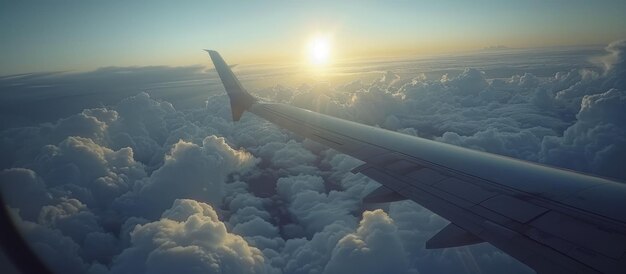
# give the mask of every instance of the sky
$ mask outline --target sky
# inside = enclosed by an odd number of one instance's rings
[[[626,128],[626,29],[623,1],[357,1],[326,2],[292,1],[200,2],[78,1],[2,2],[0,14],[0,190],[16,226],[42,260],[56,273],[267,273],[274,274],[389,273],[534,273],[531,269],[488,243],[428,251],[423,244],[449,222],[411,200],[384,204],[363,204],[362,199],[381,184],[363,175],[350,172],[363,162],[295,135],[247,112],[233,124],[228,98],[204,48],[218,49],[248,91],[254,96],[409,135],[608,178],[625,182]],[[14,274],[5,255],[0,252],[0,270]]]
[[[237,63],[280,62],[298,63],[305,60],[303,52],[310,37],[320,33],[332,37],[333,59],[361,57],[416,55],[474,50],[497,45],[517,48],[574,45],[606,44],[623,36],[626,32],[626,2],[617,0],[613,1],[498,1],[479,0],[472,1],[188,1],[184,3],[161,1],[2,1],[0,12],[0,36],[4,42],[0,45],[0,75],[6,75],[31,72],[88,70],[106,66],[178,65],[204,64],[202,49],[209,48],[217,50]]]

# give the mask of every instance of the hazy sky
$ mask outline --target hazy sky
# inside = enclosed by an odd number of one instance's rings
[[[63,70],[84,70],[107,66],[181,65],[207,63],[206,54],[200,49],[209,48],[218,50],[231,62],[299,62],[303,60],[305,46],[310,37],[318,33],[331,37],[333,59],[363,56],[379,56],[449,52],[479,49],[487,46],[502,45],[513,47],[540,47],[545,46],[603,44],[626,36],[626,1],[577,1],[567,0],[545,1],[343,1],[293,1],[64,1],[0,1],[0,75],[40,71]]]

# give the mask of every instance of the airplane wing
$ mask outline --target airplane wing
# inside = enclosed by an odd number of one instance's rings
[[[261,102],[246,92],[219,54],[215,51],[207,50],[230,97],[234,120],[238,120],[244,111],[253,113],[277,125],[365,162],[353,170],[379,182],[383,185],[364,198],[364,202],[385,202],[410,199],[452,222],[426,242],[426,248],[446,248],[488,242],[541,273],[626,273],[626,185],[615,181],[488,153],[472,150],[369,126],[283,104]]]

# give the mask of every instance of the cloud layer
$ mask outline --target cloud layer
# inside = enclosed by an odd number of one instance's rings
[[[424,242],[448,222],[408,200],[374,208],[362,205],[360,200],[379,184],[350,170],[361,162],[308,140],[304,140],[247,113],[238,124],[231,123],[228,98],[216,89],[210,92],[204,108],[183,108],[143,92],[104,107],[92,107],[50,122],[27,127],[11,127],[0,132],[0,178],[2,193],[24,235],[49,266],[60,273],[347,273],[467,273],[532,273],[530,269],[487,244],[441,250],[424,250]],[[390,66],[399,72],[386,71],[373,81],[359,80],[338,86],[310,83],[295,88],[280,86],[255,91],[261,96],[360,122],[453,144],[626,180],[626,174],[619,165],[626,152],[626,112],[624,41],[609,44],[604,57],[594,58],[600,62],[576,66],[555,62],[553,68],[499,77],[497,64],[466,62],[477,67],[459,70],[436,68],[426,73],[409,73],[405,64],[367,64],[358,69],[369,72]]]

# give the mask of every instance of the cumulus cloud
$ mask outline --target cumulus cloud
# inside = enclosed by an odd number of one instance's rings
[[[127,147],[115,151],[95,143],[92,139],[81,137],[68,137],[57,145],[45,145],[36,157],[34,164],[32,168],[45,178],[47,186],[59,186],[60,190],[69,185],[74,189],[79,188],[86,190],[76,196],[87,203],[102,207],[111,203],[113,199],[130,190],[136,180],[146,176],[144,167],[141,163],[134,160],[132,149]]]
[[[14,208],[18,211],[19,216],[27,220],[36,221],[38,217],[41,207],[49,203],[52,197],[45,189],[45,185],[39,176],[33,171],[29,169],[19,168],[11,168],[0,171],[0,185],[6,206]]]
[[[183,141],[176,143],[165,157],[163,165],[152,173],[150,177],[143,178],[133,190],[116,200],[116,205],[119,209],[137,216],[143,216],[149,219],[154,218],[162,212],[177,198],[189,198],[216,203],[221,200],[221,188],[225,178],[229,173],[235,171],[244,172],[255,164],[255,158],[245,151],[234,150],[226,144],[222,137],[210,136],[203,140],[202,146]]]
[[[318,158],[314,154],[302,146],[302,144],[291,140],[286,143],[272,142],[262,146],[259,151],[259,155],[265,159],[271,161],[272,165],[278,168],[281,173],[288,174],[311,174],[316,172],[315,162]]]
[[[142,225],[137,225],[131,233],[131,246],[122,252],[114,261],[111,269],[111,273],[170,273],[174,272],[183,273],[272,273],[272,268],[266,265],[264,257],[260,250],[249,246],[242,237],[228,232],[225,225],[219,219],[216,213],[210,205],[192,200],[175,200],[171,208],[163,212],[160,220]]]
[[[626,123],[622,117],[626,117],[626,92],[622,90],[611,89],[603,93],[583,96],[580,110],[576,116],[577,120],[573,125],[566,129],[562,136],[548,136],[543,139],[541,150],[542,161],[549,163],[555,163],[572,169],[590,172],[623,179],[626,178],[626,173],[621,164],[626,151]]]
[[[311,236],[325,227],[337,221],[341,221],[345,223],[356,223],[356,217],[351,214],[360,209],[360,200],[366,193],[367,184],[362,184],[352,189],[345,188],[346,191],[329,190],[327,193],[323,178],[318,176],[302,175],[279,178],[276,186],[279,197],[287,202],[287,210],[292,217],[297,220],[304,230],[307,236]]]
[[[324,227],[323,230],[317,233],[309,240],[305,238],[295,238],[287,241],[283,250],[284,258],[285,262],[283,268],[284,273],[304,274],[305,273],[323,273],[324,269],[331,257],[330,255],[336,244],[341,238],[350,233],[355,225],[351,223],[345,223],[340,221],[331,224]]]
[[[22,220],[17,214],[13,214],[13,219],[16,226],[28,242],[30,246],[44,263],[54,271],[60,273],[84,273],[88,268],[88,266],[79,255],[80,246],[74,242],[71,238],[65,236],[58,230],[46,227],[30,221]]]
[[[622,89],[626,88],[626,81],[623,76],[626,76],[626,40],[619,40],[609,44],[606,49],[610,53],[602,58],[605,69],[605,73],[608,79],[606,81],[603,88],[610,88],[610,87]]]
[[[386,213],[379,209],[374,211],[368,211],[364,212],[363,217],[355,233],[351,233],[340,239],[332,252],[331,258],[325,268],[324,273],[351,273],[355,272],[362,273],[404,273],[415,272],[408,269],[409,264],[396,227],[391,219]]]
[[[78,200],[62,198],[58,204],[45,206],[41,209],[38,223],[42,225],[55,228],[62,232],[64,235],[68,236],[78,243],[82,243],[87,234],[91,232],[100,232],[101,228],[98,223],[97,218],[94,214],[87,209],[87,207]]]
[[[69,272],[106,271],[113,257],[129,247],[131,227],[157,219],[177,198],[192,198],[219,204],[222,198],[221,187],[227,175],[234,171],[244,173],[256,164],[257,160],[247,152],[231,148],[223,138],[200,131],[187,141],[178,139],[174,142],[169,134],[172,126],[187,128],[194,125],[168,103],[155,100],[143,92],[136,96],[124,100],[113,108],[87,109],[69,118],[31,128],[19,128],[3,131],[2,146],[13,158],[6,162],[6,166],[22,166],[1,171],[3,196],[7,197],[8,205],[15,208],[19,218],[17,222],[33,229],[23,229],[26,235],[45,232],[47,236],[38,238],[38,245],[45,246],[68,245],[67,260],[73,259],[75,267]],[[54,270],[65,272],[70,265],[61,265],[57,262],[50,265]],[[143,151],[147,157],[135,155],[134,151]],[[48,248],[42,248],[44,254],[48,254]],[[150,169],[157,162],[158,168]],[[160,156],[161,160],[153,161]]]

